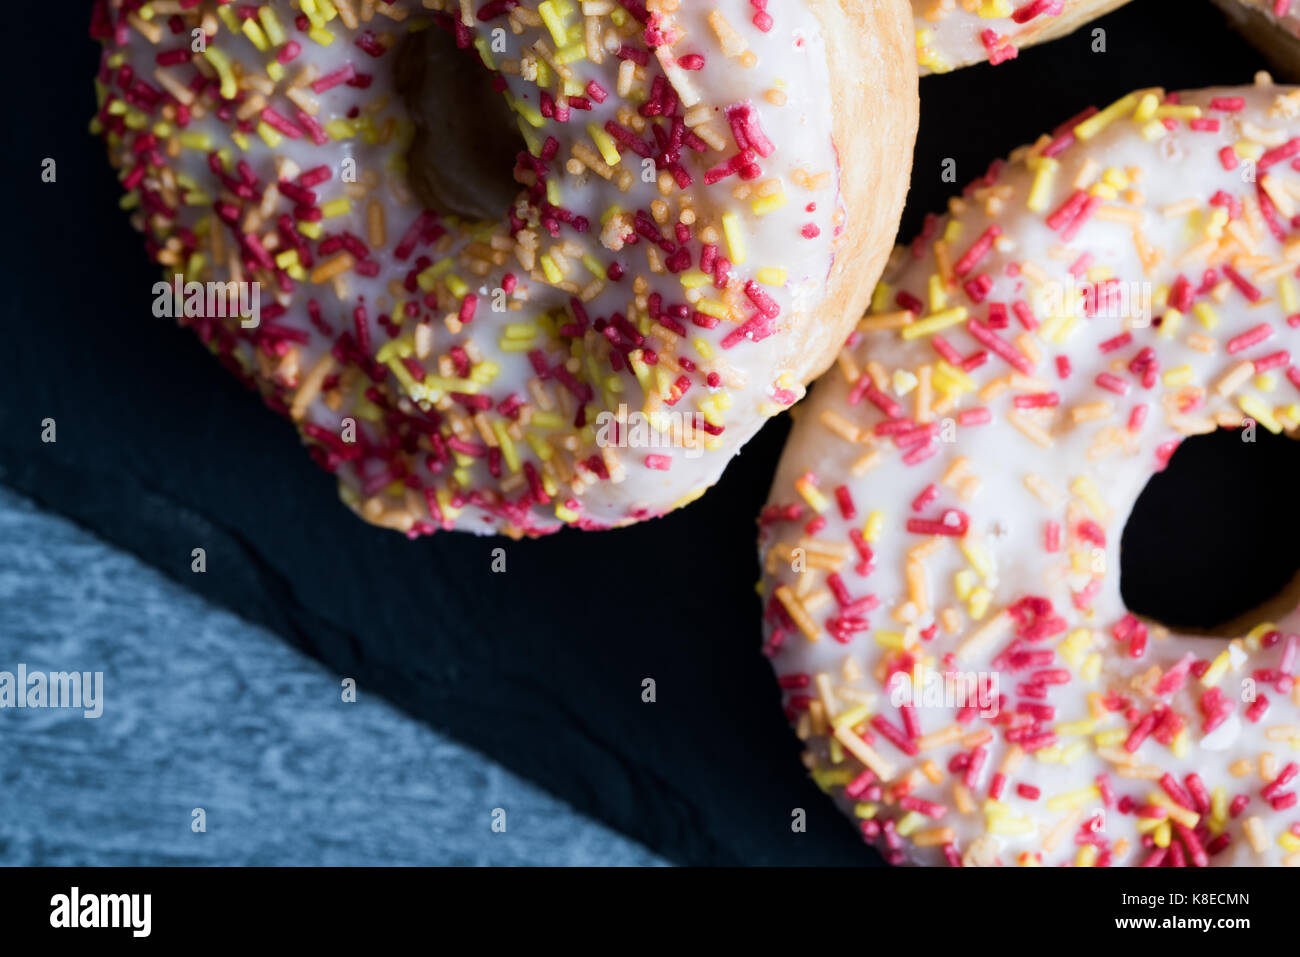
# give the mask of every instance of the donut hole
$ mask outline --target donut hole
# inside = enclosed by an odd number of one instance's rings
[[[1244,441],[1244,432],[1224,429],[1183,440],[1164,471],[1154,474],[1137,500],[1121,538],[1121,595],[1130,610],[1184,633],[1218,637],[1236,637],[1263,620],[1277,620],[1296,606],[1300,593],[1300,510],[1294,506],[1300,468],[1300,443],[1256,427],[1253,441]]]
[[[474,48],[458,49],[453,34],[437,27],[404,36],[395,54],[395,83],[415,128],[406,157],[409,187],[426,207],[444,214],[479,220],[501,220],[518,195],[521,186],[512,177],[516,158],[526,147],[513,114],[502,95],[491,87],[492,76]]]

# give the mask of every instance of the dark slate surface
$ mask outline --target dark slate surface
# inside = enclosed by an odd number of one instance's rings
[[[644,866],[662,862],[645,848],[572,811],[560,800],[364,691],[345,703],[340,677],[259,627],[215,606],[140,561],[0,486],[0,668],[13,672],[20,662],[33,670],[103,672],[102,715],[87,719],[82,710],[7,710],[0,713],[0,860],[5,865],[578,865],[604,863]],[[202,833],[190,827],[196,806],[207,814]],[[504,812],[505,830],[492,829],[498,812]]]
[[[116,205],[118,189],[97,145],[86,136],[95,52],[71,3],[64,19],[33,3],[9,11],[15,46],[7,66],[25,69],[10,103],[8,195],[3,313],[8,341],[0,351],[0,480],[72,518],[178,580],[260,624],[410,712],[472,745],[673,860],[685,863],[872,863],[873,858],[803,775],[767,665],[759,656],[754,525],[787,425],[775,421],[736,460],[719,486],[686,511],[628,530],[519,543],[447,535],[415,543],[362,524],[336,502],[331,478],[312,467],[289,428],[222,372],[195,340],[148,314],[154,272]],[[943,159],[956,159],[959,183],[980,174],[987,162],[1092,104],[1102,105],[1137,87],[1248,83],[1262,60],[1226,29],[1210,3],[1140,0],[1104,19],[1106,53],[1094,53],[1091,30],[1022,54],[1016,62],[926,80],[914,183],[902,234],[909,237],[954,188],[940,178]],[[190,574],[190,550],[207,548],[208,573]],[[791,834],[791,810],[808,809],[809,833]],[[40,444],[40,421],[57,419],[58,443]],[[58,160],[57,184],[40,183],[40,161]],[[507,572],[491,573],[491,549],[506,548]],[[641,702],[641,681],[657,681],[658,702]]]

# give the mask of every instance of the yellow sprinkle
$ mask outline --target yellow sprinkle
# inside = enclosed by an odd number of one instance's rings
[[[702,299],[694,304],[697,311],[719,319],[728,319],[731,315],[730,310],[727,306],[714,300],[706,299]]]
[[[898,834],[905,837],[908,836],[918,829],[927,819],[924,815],[916,811],[910,811],[900,819],[895,827]]]
[[[757,270],[756,277],[759,282],[771,286],[780,286],[784,285],[787,279],[786,269],[774,267],[765,267]]]
[[[1193,305],[1193,313],[1199,319],[1206,329],[1213,330],[1218,325],[1219,319],[1217,313],[1209,303],[1203,301]]]
[[[801,477],[794,482],[796,489],[808,504],[818,513],[824,512],[829,506],[830,502],[806,477]]]
[[[557,46],[563,46],[567,41],[567,34],[562,17],[558,13],[552,0],[545,0],[538,5],[537,10]]]
[[[1079,476],[1071,483],[1070,490],[1082,500],[1098,520],[1105,522],[1109,516],[1109,509],[1101,498],[1099,491],[1091,478],[1087,476]]]
[[[976,387],[975,383],[965,372],[954,367],[945,361],[941,360],[936,364],[933,376],[933,382],[935,386],[945,393],[957,394],[963,392],[974,391]]]
[[[879,510],[873,510],[868,516],[864,523],[863,532],[863,538],[869,542],[876,542],[879,538],[884,526],[885,518],[883,511]]]
[[[564,279],[563,274],[555,263],[552,257],[548,254],[544,254],[538,258],[546,278],[548,282],[554,285],[558,284]]]
[[[1065,747],[1062,752],[1061,757],[1061,762],[1066,765],[1071,764],[1083,756],[1087,751],[1088,747],[1087,742],[1083,740],[1079,740]]]
[[[1076,667],[1078,666],[1091,643],[1091,632],[1085,628],[1077,628],[1058,646],[1058,650],[1068,663]]]
[[[941,312],[947,305],[948,297],[943,277],[936,273],[930,275],[927,287],[931,313]]]
[[[1201,117],[1202,113],[1200,106],[1180,104],[1167,104],[1159,107],[1155,112],[1155,119],[1173,118],[1178,119],[1195,119]]]
[[[1194,369],[1189,365],[1183,365],[1163,372],[1162,381],[1166,386],[1173,387],[1184,385],[1192,381],[1194,377]]]
[[[604,129],[594,123],[589,123],[586,128],[590,136],[596,145],[606,163],[611,166],[619,165],[621,158],[614,140]]]
[[[900,369],[896,369],[893,374],[892,378],[892,382],[895,393],[900,396],[908,395],[917,385],[918,381],[917,376],[906,370]]]
[[[882,646],[896,650],[904,650],[907,646],[905,635],[899,632],[885,631],[876,631],[875,638],[876,643]]]
[[[266,52],[270,49],[270,45],[264,32],[256,20],[250,19],[244,19],[241,29],[244,34],[260,52]]]
[[[1182,317],[1182,313],[1178,310],[1174,308],[1168,308],[1164,314],[1158,333],[1161,338],[1172,338],[1176,331]]]
[[[756,215],[764,215],[775,210],[783,207],[786,203],[786,196],[784,192],[780,192],[773,195],[756,198],[751,203],[751,208]]]
[[[990,578],[994,571],[993,563],[987,552],[980,543],[969,537],[961,540],[959,546],[966,558],[979,574],[986,580]]]
[[[505,423],[500,418],[492,421],[492,427],[501,449],[504,460],[512,473],[518,473],[520,469],[520,461],[513,441],[506,431]]]
[[[1050,202],[1052,188],[1059,165],[1058,161],[1049,157],[1040,157],[1033,164],[1036,170],[1034,180],[1027,199],[1027,207],[1032,211],[1041,212],[1046,210]]]
[[[1120,728],[1094,734],[1094,741],[1098,747],[1104,748],[1118,745],[1124,742],[1128,738],[1128,733],[1124,728]]]
[[[588,58],[584,42],[574,42],[558,49],[553,58],[560,64],[566,65]],[[566,95],[581,95],[583,87],[579,84],[571,84],[566,79]]]
[[[328,121],[324,127],[328,135],[333,139],[340,140],[352,138],[355,134],[356,130],[352,123],[345,119],[339,118],[335,118]]]
[[[1143,138],[1149,141],[1157,140],[1165,136],[1168,131],[1162,122],[1158,120],[1152,120],[1142,126],[1140,131]]]
[[[531,126],[536,128],[544,125],[545,119],[538,108],[527,102],[511,97],[506,101]],[[609,165],[614,165],[619,161],[609,161]]]
[[[530,339],[535,337],[537,331],[536,326],[531,323],[509,323],[504,326],[504,332],[508,338],[519,339]]]
[[[449,273],[454,264],[453,260],[449,258],[444,258],[421,271],[417,276],[417,283],[424,292],[431,292],[435,287],[438,278]]]
[[[1165,820],[1161,820],[1153,829],[1153,841],[1157,847],[1166,848],[1171,844],[1172,830],[1169,821]]]
[[[1298,297],[1295,282],[1290,276],[1284,275],[1279,279],[1278,284],[1279,299],[1284,312],[1289,315],[1300,310],[1300,297]]]
[[[958,598],[964,601],[968,599],[975,586],[975,576],[971,569],[967,568],[957,571],[954,575],[954,590]]]
[[[847,727],[852,728],[866,720],[871,714],[869,703],[864,702],[840,713],[831,722],[833,728]]]
[[[1155,94],[1149,92],[1142,95],[1137,108],[1134,113],[1133,118],[1134,122],[1144,123],[1149,120],[1154,116],[1159,105],[1159,101]]]
[[[237,32],[239,27],[238,22],[233,8],[228,6],[224,6],[218,9],[218,14],[227,28],[232,32]]]
[[[556,412],[534,411],[532,417],[530,425],[534,427],[545,429],[556,429],[564,427],[566,422],[565,418]]]
[[[286,36],[273,7],[266,4],[259,8],[258,15],[266,35],[273,45],[278,46],[286,42]]]
[[[212,141],[210,135],[206,133],[195,131],[185,131],[179,135],[178,140],[183,147],[193,149],[210,152],[212,148]]]
[[[331,218],[346,214],[351,209],[351,201],[346,197],[340,197],[322,204],[320,208],[323,218]]]
[[[987,818],[994,819],[1009,817],[1011,813],[1011,808],[1003,802],[989,797],[984,803],[983,810]]]
[[[1137,105],[1137,94],[1130,93],[1099,112],[1082,121],[1073,128],[1073,132],[1078,139],[1086,141],[1096,136],[1110,124],[1124,114],[1133,110]]]
[[[1162,792],[1153,792],[1148,795],[1149,802],[1167,809],[1169,819],[1190,828],[1194,828],[1199,821],[1200,815],[1178,804]]]
[[[993,834],[1006,835],[1020,835],[1034,833],[1036,824],[1029,818],[1025,817],[1014,818],[1008,817],[999,817],[990,822],[988,826],[988,831]]]
[[[1252,395],[1240,395],[1238,399],[1238,404],[1243,412],[1257,421],[1267,429],[1274,434],[1280,434],[1283,430],[1282,426],[1274,417],[1272,413],[1262,402]]]
[[[1096,721],[1093,719],[1085,719],[1077,721],[1062,723],[1057,725],[1054,730],[1058,736],[1075,736],[1091,734],[1095,727]]]
[[[900,331],[901,336],[907,340],[918,338],[941,330],[966,321],[968,313],[966,307],[958,306],[939,313],[936,313],[903,327]]]
[[[1100,673],[1102,662],[1102,656],[1098,653],[1092,653],[1085,661],[1083,666],[1080,670],[1080,674],[1083,679],[1087,681],[1092,681],[1096,679]]]
[[[274,148],[281,142],[283,138],[281,134],[268,124],[260,120],[256,128],[259,135],[270,147]]]
[[[1265,621],[1251,629],[1247,634],[1245,639],[1249,647],[1256,651],[1260,647],[1259,642],[1264,636],[1271,631],[1277,630],[1278,626],[1273,621]]]
[[[736,265],[744,264],[746,257],[746,250],[744,238],[740,225],[738,215],[732,211],[722,214],[721,220],[731,262]]]
[[[1215,659],[1200,680],[1203,687],[1210,687],[1218,683],[1229,667],[1231,660],[1230,652],[1225,648]]]

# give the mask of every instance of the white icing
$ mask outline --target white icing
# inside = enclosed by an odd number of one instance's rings
[[[1026,35],[1046,29],[1045,23],[1074,7],[1083,6],[1087,0],[1061,0],[1058,12],[1049,6],[1040,14],[1022,23],[1017,23],[1012,16],[1014,12],[1029,5],[1030,0],[912,0],[917,33],[918,56],[923,72],[942,73],[962,65],[989,59],[989,50],[981,38],[985,31],[992,30],[996,35],[994,49],[1018,48]]]

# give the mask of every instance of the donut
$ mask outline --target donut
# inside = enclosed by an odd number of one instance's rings
[[[1230,24],[1263,52],[1273,66],[1289,80],[1300,79],[1300,5],[1293,0],[1214,0],[1215,4],[1224,12]]]
[[[314,460],[337,475],[340,498],[365,520],[415,536],[446,528],[518,536],[623,525],[660,515],[699,496],[764,420],[794,403],[848,337],[887,258],[905,194],[916,121],[915,71],[904,2],[655,0],[283,0],[238,4],[199,0],[98,0],[90,31],[103,45],[92,131],[102,135],[126,193],[122,203],[164,274],[153,312],[176,317],[298,429]],[[227,309],[223,289],[248,295]]]
[[[971,865],[1300,865],[1300,615],[1288,601],[1275,621],[1258,621],[1229,638],[1180,634],[1127,610],[1119,587],[1121,532],[1140,491],[1185,437],[1225,428],[1247,437],[1300,430],[1300,176],[1300,88],[1261,85],[1175,94],[1148,88],[1076,117],[991,167],[891,259],[860,327],[799,411],[759,524],[765,645],[812,777],[891,863]]]
[[[912,0],[918,58],[922,73],[945,73],[959,67],[986,61],[995,65],[1015,58],[1023,47],[1064,36],[1085,23],[1117,8],[1129,0]]]

